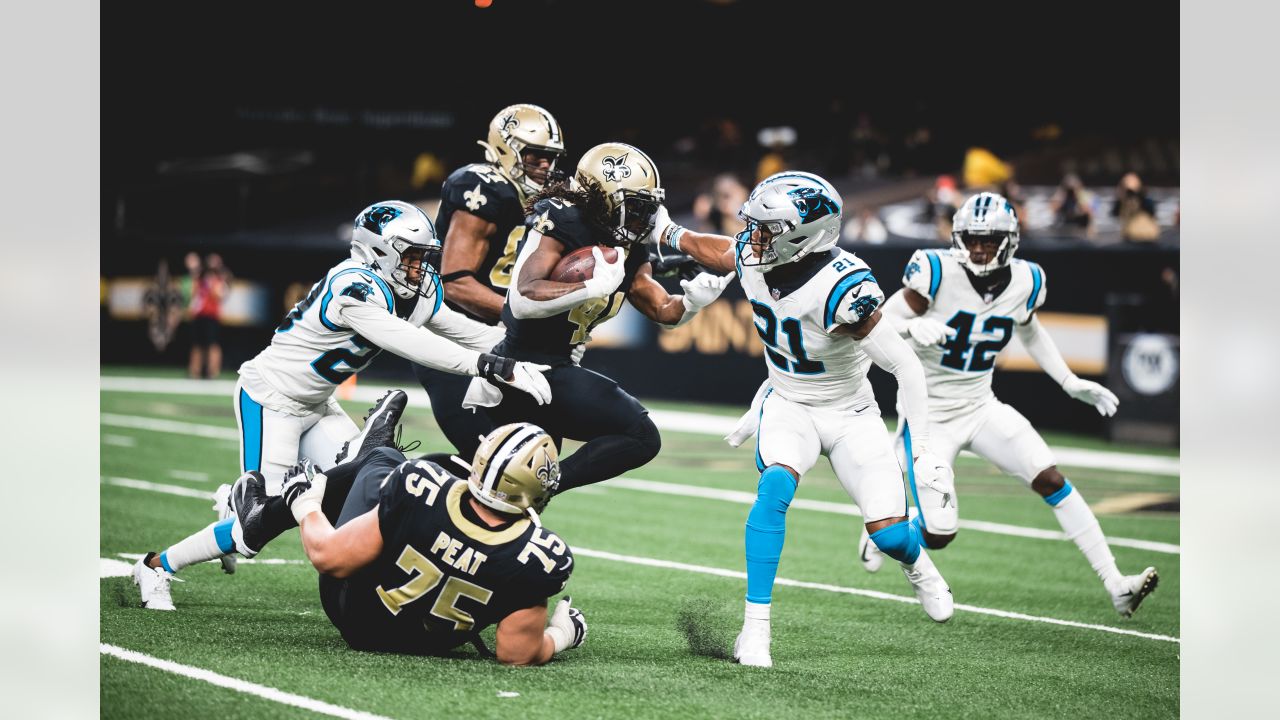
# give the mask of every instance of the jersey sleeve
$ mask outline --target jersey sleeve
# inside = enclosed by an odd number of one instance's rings
[[[544,528],[535,528],[527,543],[538,551],[521,552],[519,556],[525,559],[515,585],[518,589],[511,602],[512,610],[531,606],[546,600],[564,589],[573,571],[575,560],[571,549],[558,535]]]
[[[447,179],[442,189],[442,200],[454,207],[468,212],[488,222],[496,223],[500,221],[505,203],[511,202],[514,198],[514,189],[494,172],[478,172],[474,166],[468,166],[457,171]]]
[[[530,228],[554,239],[564,245],[566,254],[576,249],[594,244],[589,227],[584,221],[579,210],[571,204],[552,199],[544,199],[535,204],[533,212],[525,219]]]
[[[942,261],[937,251],[931,250],[917,250],[910,259],[904,270],[902,281],[904,286],[912,290],[923,297],[931,303],[936,297],[942,278]]]
[[[391,543],[405,538],[415,512],[425,512],[427,507],[438,500],[443,503],[443,498],[452,477],[435,463],[419,460],[406,460],[389,473],[383,481],[379,496],[378,513],[380,530],[385,543]]]
[[[341,308],[357,304],[369,304],[393,314],[395,306],[392,293],[386,281],[376,275],[372,270],[351,268],[336,273],[329,278],[319,307],[319,317],[323,325],[330,330],[338,331],[349,327],[341,317]]]
[[[1026,265],[1031,275],[1031,289],[1028,294],[1025,306],[1027,321],[1044,303],[1047,297],[1047,288],[1046,275],[1040,266],[1034,262],[1026,261]]]
[[[851,325],[856,324],[867,318],[884,302],[885,295],[868,267],[860,267],[843,274],[832,288],[827,299],[824,314],[824,330],[831,330],[835,325],[846,324]]]

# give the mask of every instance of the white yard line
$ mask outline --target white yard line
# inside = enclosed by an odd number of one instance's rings
[[[1175,637],[1141,632],[1108,626],[1090,624],[956,603],[956,609],[990,616],[1093,630],[1154,640],[1180,643],[1180,639]],[[576,555],[645,566],[680,570],[728,578],[745,579],[746,573],[739,571],[594,550],[574,546],[571,551]],[[877,591],[781,578],[776,578],[775,583],[781,585],[839,593],[912,604],[919,604],[915,598]],[[186,494],[187,488],[141,483],[137,488],[167,492],[172,491],[157,489],[164,487],[185,491],[176,494]],[[305,564],[300,561],[280,560],[271,564]],[[119,557],[136,558],[142,555],[119,553]]]
[[[1067,466],[1175,476],[1180,475],[1180,458],[1058,446],[1052,448],[1059,462]],[[99,379],[102,391],[166,394],[219,395],[228,398],[228,405],[236,382],[225,380],[193,380],[187,379],[104,376]],[[671,410],[651,410],[650,415],[661,430],[723,436],[729,433],[737,423],[737,417]],[[373,403],[391,387],[378,385],[357,385],[352,400]],[[403,388],[408,395],[410,407],[427,409],[431,406],[426,391],[416,387]],[[963,455],[975,457],[966,451]]]
[[[102,482],[116,486],[156,492],[208,500],[213,500],[213,493],[209,491],[199,490],[186,487],[156,483],[128,478],[114,477],[103,477]]]
[[[177,469],[171,469],[168,473],[170,477],[179,480],[183,480],[193,482],[208,482],[210,478],[208,473],[193,471],[189,471]]]
[[[102,425],[193,436],[239,442],[240,434],[237,429],[225,427],[199,424],[163,419],[107,413],[100,413],[100,421]]]
[[[136,447],[136,439],[132,437],[112,434],[104,434],[102,438],[103,443],[116,446],[125,447]]]
[[[1180,639],[1176,637],[1142,632],[1109,626],[1092,624],[1006,611],[963,604],[955,604],[957,610],[1004,618],[1079,628],[1176,643],[1180,643]],[[614,553],[577,547],[571,547],[575,555],[651,567],[680,570],[715,576],[745,580],[747,576],[745,572]],[[918,599],[878,591],[787,579],[777,577],[774,584],[852,595],[919,605]]]
[[[146,666],[282,704],[300,708],[325,715],[352,720],[389,720],[383,716],[355,710],[287,692],[267,686],[219,674],[211,671],[158,658],[149,655],[108,644],[102,642],[99,653],[130,662]]]

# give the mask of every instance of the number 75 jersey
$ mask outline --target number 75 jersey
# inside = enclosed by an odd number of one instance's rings
[[[996,357],[1010,342],[1016,325],[1026,324],[1047,297],[1046,276],[1036,263],[1015,259],[1010,262],[1011,278],[1007,288],[989,300],[978,293],[971,283],[963,266],[946,251],[917,250],[904,269],[903,284],[929,301],[929,307],[922,317],[934,319],[955,330],[954,336],[942,344],[922,348],[912,342],[925,371],[931,407],[940,410],[992,396],[991,379]]]
[[[884,294],[867,264],[851,253],[833,249],[821,265],[813,258],[812,275],[798,288],[787,294],[775,294],[766,282],[765,273],[740,263],[738,269],[741,284],[753,310],[755,327],[763,343],[771,387],[780,397],[801,404],[837,409],[853,409],[875,403],[871,385],[865,381],[870,360],[851,335],[833,332],[838,326],[856,324],[872,314],[884,300]]]

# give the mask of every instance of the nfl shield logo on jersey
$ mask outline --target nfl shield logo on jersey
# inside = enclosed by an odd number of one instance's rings
[[[777,288],[770,288],[770,294],[774,300],[779,300],[781,296],[781,291]]]

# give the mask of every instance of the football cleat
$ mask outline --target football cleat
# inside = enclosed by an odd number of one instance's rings
[[[176,609],[171,598],[170,583],[176,578],[162,568],[152,568],[147,565],[147,560],[154,554],[149,554],[134,565],[131,574],[133,583],[139,588],[143,607],[154,610],[172,611]]]
[[[213,508],[216,512],[219,522],[231,516],[232,512],[229,502],[232,486],[228,484],[221,484],[214,493],[214,501]],[[223,571],[228,574],[233,574],[237,567],[237,558],[232,554],[227,554],[219,558]]]
[[[355,460],[368,451],[381,447],[395,447],[395,430],[407,403],[407,394],[400,390],[391,390],[381,397],[366,417],[363,430],[353,439],[345,443],[335,459],[335,467]]]
[[[1119,614],[1124,617],[1130,617],[1148,595],[1155,590],[1158,584],[1158,573],[1154,567],[1147,567],[1144,571],[1136,575],[1126,576],[1121,579],[1121,587],[1120,592],[1112,594],[1113,605]]]
[[[265,478],[257,471],[249,471],[236,480],[230,491],[229,506],[235,518],[230,532],[236,551],[248,558],[254,557],[265,545],[268,539],[262,521],[262,514],[268,499],[265,487]]]
[[[928,617],[936,622],[943,623],[950,619],[954,612],[954,600],[950,588],[923,548],[916,562],[910,569],[903,564],[904,573],[914,589],[916,596]]]
[[[735,641],[733,652],[733,659],[744,666],[763,667],[772,667],[770,652],[771,631],[769,621],[747,620]]]
[[[862,565],[867,572],[874,573],[878,571],[883,563],[884,555],[870,538],[870,535],[863,524],[858,547],[858,554]]]

